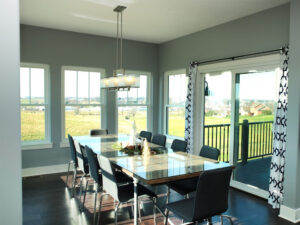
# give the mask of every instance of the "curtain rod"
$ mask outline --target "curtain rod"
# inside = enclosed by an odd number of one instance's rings
[[[285,47],[284,47],[277,49],[265,51],[254,53],[247,54],[236,56],[223,58],[212,60],[205,61],[199,62],[195,61],[191,63],[192,67],[194,65],[200,66],[198,65],[213,63],[218,62],[235,60],[241,58],[250,57],[254,56],[268,54],[283,51],[285,51],[288,46],[287,46]]]

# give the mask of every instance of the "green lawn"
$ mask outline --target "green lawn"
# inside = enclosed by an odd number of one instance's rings
[[[69,132],[72,135],[88,135],[90,130],[91,129],[96,129],[101,127],[100,120],[100,111],[92,112],[83,112],[67,111],[65,115],[66,121],[66,137]],[[21,127],[22,141],[39,140],[46,138],[45,137],[44,129],[45,131],[44,111],[21,111],[22,126]],[[137,131],[143,130],[147,130],[146,111],[133,111],[119,110],[119,120],[118,133],[130,134],[133,118],[136,121]],[[220,148],[222,152],[227,153],[221,156],[221,160],[228,161],[229,140],[228,140],[230,129],[210,130],[209,133],[206,127],[205,134],[205,144]],[[184,137],[184,127],[185,123],[184,116],[184,111],[173,111],[169,113],[168,123],[169,121],[168,134],[170,135]],[[230,118],[228,117],[223,118],[211,117],[205,117],[205,125],[224,124],[230,124]],[[273,115],[264,116],[240,116],[240,123],[245,119],[249,119],[249,122],[268,121],[273,121]],[[249,147],[252,146],[256,150],[258,145],[264,146],[268,147],[267,144],[262,142],[266,136],[262,136],[262,131],[258,130],[257,133],[259,138],[255,139],[254,136],[250,141]],[[215,136],[217,131],[218,137],[221,135],[222,138],[218,138],[212,144],[207,141],[210,140],[214,132]],[[241,141],[239,142],[239,155],[241,155]],[[269,128],[268,133],[272,132]],[[241,140],[241,131],[240,133],[240,140]],[[248,156],[251,156],[251,151]],[[250,127],[250,134],[252,131]]]
[[[146,122],[147,112],[145,111],[138,111],[134,113],[136,115],[132,115],[134,114],[130,112],[119,111],[118,114],[118,133],[123,134],[130,134],[131,128],[132,130],[133,120],[135,120],[136,124],[136,130],[139,131],[143,130],[147,130],[147,120]]]
[[[21,111],[21,122],[22,120],[21,127],[21,133],[22,141],[24,141],[41,140],[45,138],[45,120],[44,111]]]
[[[73,136],[79,136],[88,135],[90,130],[93,129],[97,129],[101,128],[101,122],[100,117],[101,119],[100,113],[99,111],[91,112],[80,112],[79,114],[74,112],[75,111],[67,111],[65,114],[65,125],[66,129],[65,136],[67,137],[68,134],[71,134]]]

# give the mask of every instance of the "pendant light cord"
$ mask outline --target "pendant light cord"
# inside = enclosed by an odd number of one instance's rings
[[[122,61],[123,55],[122,57],[123,51],[123,43],[122,45],[123,39],[123,12],[121,12],[121,25],[120,40],[120,68],[123,68],[122,63],[123,63]]]
[[[119,55],[119,12],[117,12],[117,36],[116,41],[117,41],[116,45],[117,43],[116,48],[116,69],[118,68],[119,62],[119,57],[118,59]]]

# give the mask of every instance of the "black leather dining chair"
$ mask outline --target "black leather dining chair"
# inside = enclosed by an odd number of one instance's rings
[[[231,176],[233,167],[227,167],[225,168],[218,169],[202,172],[198,179],[195,197],[174,202],[166,204],[166,217],[165,224],[168,225],[168,219],[169,211],[171,211],[179,217],[185,221],[190,222],[196,223],[206,221],[204,220],[211,221],[212,216],[221,216],[221,224],[223,224],[223,216],[230,220],[231,225],[233,224],[230,216],[222,215],[228,208],[228,194]]]
[[[216,148],[204,145],[201,149],[199,155],[199,156],[215,160],[218,160],[220,154],[220,150]]]
[[[73,165],[73,175],[72,184],[72,188],[74,188],[75,182],[77,172],[78,164],[74,142],[73,138],[69,133],[68,135],[68,139],[70,147],[71,159],[68,164],[68,168],[66,182],[66,188],[68,184],[68,181],[70,170],[71,165]]]
[[[161,134],[155,134],[157,135],[153,135],[151,142],[158,145],[165,147],[166,141],[166,136]]]
[[[110,161],[105,157],[100,155],[99,157],[101,170],[102,170],[102,175],[103,189],[105,193],[101,195],[100,202],[100,210],[99,217],[100,219],[101,212],[102,200],[105,195],[109,195],[113,197],[115,201],[119,202],[115,208],[115,225],[117,224],[117,214],[120,204],[126,203],[129,202],[133,202],[134,194],[134,187],[133,183],[126,184],[120,185],[117,182],[115,172]],[[156,206],[155,203],[157,196],[156,194],[147,188],[140,184],[138,184],[138,196],[147,196],[151,199],[153,203],[153,207],[154,221],[156,220],[155,215]],[[139,207],[139,202],[138,205]]]
[[[179,151],[184,152],[186,152],[187,142],[182,140],[176,139],[174,139],[171,145],[171,149],[175,152]]]
[[[141,131],[139,135],[141,138],[146,138],[148,142],[151,142],[152,133],[148,131]]]
[[[108,129],[93,129],[91,130],[90,131],[90,136],[94,136],[107,135],[108,133]]]
[[[83,181],[84,179],[86,183],[86,178],[89,177],[89,167],[87,157],[86,155],[84,146],[80,145],[80,143],[76,140],[74,140],[74,145],[75,147],[78,164],[78,166],[77,170],[78,170],[83,173],[80,179],[80,194],[79,198],[81,199]],[[73,190],[72,195],[74,195],[75,188],[75,184]],[[77,171],[75,172],[77,173]]]
[[[85,149],[89,165],[90,170],[90,174],[92,178],[94,181],[94,190],[95,194],[94,205],[94,222],[95,224],[96,212],[96,205],[98,192],[102,191],[102,178],[101,169],[97,156],[92,150],[92,149],[85,145]],[[119,184],[132,183],[133,179],[129,177],[123,173],[115,170],[116,182]],[[86,197],[86,193],[85,191],[84,196],[82,203],[83,207],[85,202]],[[88,187],[89,180],[87,180],[85,190],[87,190],[87,185]]]
[[[196,188],[198,180],[197,178],[189,178],[191,179],[182,180],[174,182],[171,182],[167,184],[168,188],[167,193],[167,202],[169,201],[170,189],[171,189],[184,196],[185,196],[185,198],[189,196],[187,195],[196,190]],[[215,160],[218,160],[219,154],[220,156],[220,151],[219,149],[207,146],[203,146],[200,151],[199,156]]]

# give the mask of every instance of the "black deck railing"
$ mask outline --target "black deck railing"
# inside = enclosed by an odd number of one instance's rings
[[[272,143],[273,135],[272,131],[273,121],[261,122],[248,122],[248,120],[244,120],[243,123],[239,123],[238,134],[239,139],[234,148],[238,148],[238,151],[236,151],[236,156],[239,161],[245,162],[249,159],[267,156],[272,154]],[[222,161],[227,162],[229,161],[230,139],[230,124],[217,124],[215,125],[206,125],[204,131],[204,145],[208,145],[220,149],[221,152],[219,160]]]

